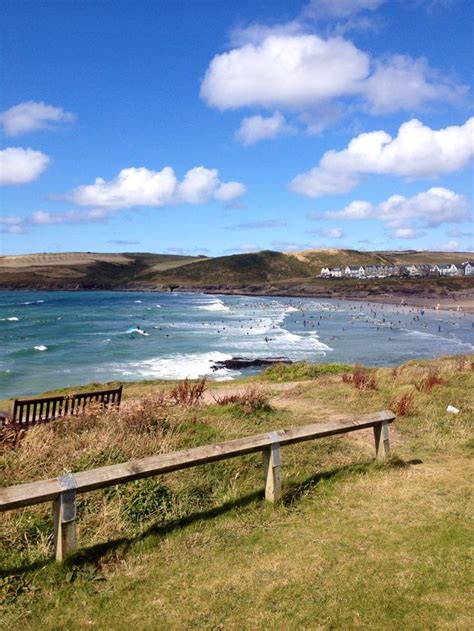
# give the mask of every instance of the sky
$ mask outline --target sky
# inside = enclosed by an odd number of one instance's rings
[[[474,133],[472,79],[474,4],[471,0],[239,0],[75,0],[2,0],[0,30],[0,254],[78,251],[101,252],[151,252],[217,256],[263,249],[285,251],[326,248],[469,251],[474,249],[472,220]]]

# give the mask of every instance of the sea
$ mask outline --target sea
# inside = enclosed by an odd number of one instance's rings
[[[396,365],[412,359],[474,352],[474,317],[459,311],[440,311],[374,303],[303,298],[230,296],[195,293],[119,292],[41,292],[15,291],[0,293],[0,399],[36,394],[57,388],[112,381],[197,378],[205,375],[214,380],[232,380],[257,372],[258,368],[235,370],[215,366],[216,362],[234,358],[283,358],[296,361],[361,363],[367,366]]]

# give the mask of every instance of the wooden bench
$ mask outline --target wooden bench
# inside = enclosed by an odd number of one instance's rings
[[[396,417],[390,410],[365,415],[346,418],[342,420],[295,427],[193,448],[175,452],[156,455],[141,459],[60,476],[55,478],[0,489],[0,512],[50,501],[53,501],[55,557],[59,562],[76,547],[76,495],[136,480],[257,452],[263,452],[265,499],[272,502],[277,501],[281,496],[281,463],[280,446],[371,428],[374,433],[376,458],[385,459],[390,456],[389,425]]]
[[[53,420],[67,416],[78,416],[89,404],[95,404],[105,408],[112,405],[118,407],[121,401],[122,393],[122,386],[113,389],[91,392],[79,393],[71,395],[60,395],[30,399],[15,399],[12,413],[0,412],[0,428],[27,429],[32,426],[49,422]]]

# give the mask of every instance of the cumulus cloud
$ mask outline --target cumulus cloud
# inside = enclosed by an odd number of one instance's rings
[[[467,86],[459,86],[443,78],[430,67],[425,58],[414,59],[407,55],[394,55],[384,60],[375,62],[375,69],[371,76],[364,82],[364,91],[371,113],[382,114],[402,109],[411,110],[418,108],[427,101],[438,100],[452,101],[461,96],[467,91]],[[394,86],[398,87],[394,91]]]
[[[250,222],[244,222],[234,225],[226,227],[230,230],[260,229],[264,229],[282,227],[286,226],[287,224],[286,220],[270,219],[265,220],[261,220]]]
[[[152,171],[143,167],[123,169],[114,180],[107,181],[101,178],[97,178],[94,184],[80,186],[72,192],[71,199],[79,205],[105,209],[122,209],[137,206],[162,207],[167,205],[192,204],[203,204],[213,200],[229,202],[243,195],[246,191],[246,187],[238,182],[220,182],[217,169],[208,169],[202,166],[196,167],[188,171],[181,182],[177,180],[174,170],[170,166],[166,166],[160,171]]]
[[[374,114],[420,108],[424,103],[435,100],[455,100],[467,91],[467,86],[458,85],[430,67],[426,59],[397,54],[380,58],[374,57],[363,51],[347,38],[340,36],[323,37],[309,32],[304,17],[285,24],[270,26],[255,24],[238,31],[238,38],[234,35],[233,48],[226,52],[215,55],[208,67],[201,85],[200,96],[209,106],[224,110],[246,107],[262,108],[271,111],[276,109],[298,115],[298,120],[304,123],[306,118],[314,122],[322,111],[345,109],[349,102],[352,108],[356,104]],[[236,135],[249,144],[264,138],[275,137],[279,122],[274,115],[270,117],[252,116],[245,119]],[[364,8],[375,8],[381,2],[334,2],[318,3],[308,7],[307,16],[313,9],[317,12],[333,10],[333,15],[349,15]],[[325,126],[332,120],[326,116]]]
[[[465,222],[469,217],[469,206],[468,201],[465,197],[445,188],[435,187],[407,198],[401,195],[394,195],[377,205],[364,201],[354,201],[340,211],[324,213],[327,219],[350,220],[376,219],[382,221],[387,229],[392,231],[393,236],[404,238],[414,238],[422,235],[418,228],[430,228],[437,227],[445,223]]]
[[[14,106],[0,114],[0,122],[7,136],[15,136],[43,129],[50,128],[55,124],[74,120],[74,114],[67,112],[62,108],[49,105],[43,102],[27,101]]]
[[[369,57],[350,42],[338,37],[325,40],[315,35],[291,35],[270,33],[259,44],[249,43],[225,53],[216,55],[211,62],[201,85],[201,97],[210,105],[222,110],[246,106],[262,106],[266,108],[282,107],[291,109],[308,107],[342,95],[356,93],[359,89],[359,82],[367,76],[369,69]]]
[[[247,117],[243,119],[239,128],[235,134],[237,140],[245,146],[255,145],[258,141],[265,139],[272,139],[287,133],[291,133],[294,129],[286,123],[285,117],[280,112],[275,112],[272,116],[266,117],[258,115]]]
[[[401,125],[397,135],[394,139],[386,131],[376,131],[361,134],[351,140],[346,149],[339,151],[331,150],[325,153],[317,166],[305,173],[297,175],[290,184],[290,188],[299,194],[311,197],[349,192],[358,184],[362,174],[380,174],[401,176],[410,179],[436,176],[456,171],[466,166],[474,153],[474,117],[468,120],[464,125],[448,127],[435,131],[415,118]]]
[[[28,183],[38,178],[46,169],[50,161],[50,157],[40,151],[36,151],[30,148],[10,147],[0,151],[0,185],[19,185]]]

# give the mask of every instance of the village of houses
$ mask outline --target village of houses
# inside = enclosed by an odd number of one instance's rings
[[[467,261],[461,264],[445,264],[439,265],[435,264],[389,265],[375,265],[336,267],[322,267],[320,277],[327,278],[343,278],[366,279],[395,277],[414,278],[426,278],[464,276],[474,276],[474,261]]]

